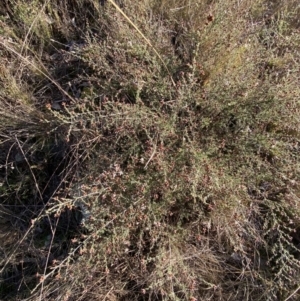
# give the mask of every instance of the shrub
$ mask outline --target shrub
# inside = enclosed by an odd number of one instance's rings
[[[299,296],[299,159],[299,89],[298,81],[299,31],[297,3],[293,0],[277,1],[196,1],[192,4],[188,1],[84,1],[30,1],[30,6],[21,0],[2,7],[0,48],[1,56],[0,82],[1,184],[0,215],[3,219],[1,231],[0,294],[3,300],[284,300],[297,300]]]

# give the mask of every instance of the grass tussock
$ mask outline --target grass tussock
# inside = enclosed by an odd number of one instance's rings
[[[293,0],[199,1],[112,1],[61,1],[17,0],[0,4],[0,240],[0,300],[108,300],[112,301],[243,300],[300,300],[300,254],[299,163],[300,137],[299,108],[300,91],[299,84],[300,12],[298,2]]]

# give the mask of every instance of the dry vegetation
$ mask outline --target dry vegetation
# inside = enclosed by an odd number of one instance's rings
[[[76,0],[5,0],[0,3],[0,272],[0,300],[14,300],[193,301],[300,300],[300,214],[299,200],[300,104],[300,6],[297,0],[126,0],[116,1]]]

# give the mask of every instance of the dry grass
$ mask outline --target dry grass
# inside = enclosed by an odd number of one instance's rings
[[[18,0],[8,4],[0,4],[0,67],[0,219],[0,300],[108,300],[113,301],[170,300],[277,300],[299,300],[300,253],[299,170],[299,17],[300,9],[296,0],[278,1],[252,0],[240,1],[129,1],[58,1]]]

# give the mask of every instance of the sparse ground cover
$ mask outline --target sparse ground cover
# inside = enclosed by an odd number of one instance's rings
[[[0,300],[107,300],[111,301],[204,300],[300,300],[300,251],[299,162],[300,142],[299,100],[300,6],[296,0],[192,1],[184,0],[138,1],[50,0],[4,0],[0,7]]]

